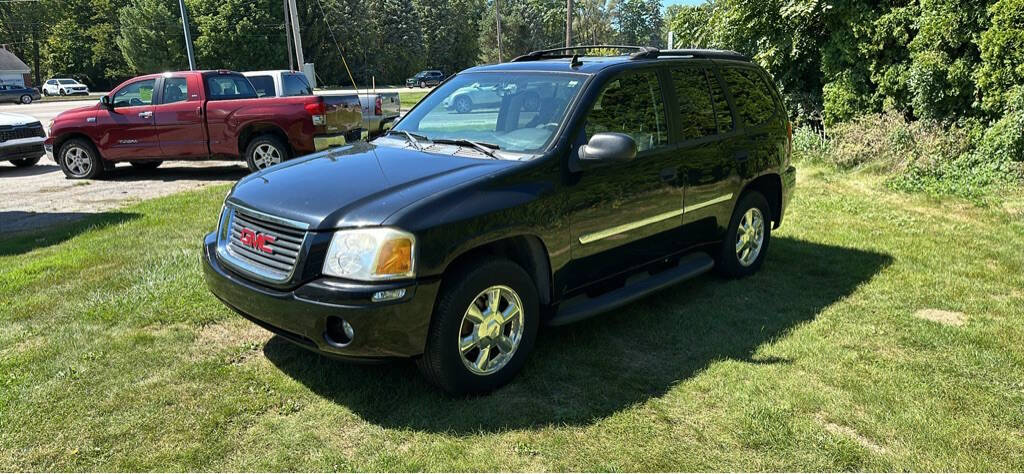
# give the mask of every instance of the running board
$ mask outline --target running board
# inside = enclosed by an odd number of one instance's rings
[[[578,302],[570,302],[560,305],[558,312],[544,323],[549,326],[560,326],[586,319],[623,306],[654,292],[698,276],[712,269],[714,262],[711,256],[706,253],[698,252],[683,257],[677,266],[634,282],[627,282],[626,286],[609,292],[593,298],[582,299]]]

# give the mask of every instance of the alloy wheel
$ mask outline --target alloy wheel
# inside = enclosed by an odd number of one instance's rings
[[[761,251],[764,240],[765,222],[762,213],[758,208],[754,207],[749,209],[743,216],[739,223],[736,235],[736,255],[739,263],[745,267],[752,265],[757,259]]]
[[[269,144],[264,143],[257,146],[253,153],[253,163],[256,169],[261,170],[280,163],[282,162],[282,154],[277,148]]]
[[[466,310],[461,323],[458,345],[461,360],[467,369],[474,374],[484,376],[496,373],[508,364],[519,347],[525,331],[523,305],[519,295],[511,288],[501,285],[496,285],[488,288],[476,296]]]
[[[93,163],[88,151],[81,147],[72,145],[65,150],[63,158],[66,169],[75,177],[82,177],[86,176],[92,171]]]
[[[21,102],[24,104],[31,104],[32,100],[32,97],[29,95],[23,95],[21,98]]]

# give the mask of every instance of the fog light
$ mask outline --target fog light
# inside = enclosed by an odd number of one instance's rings
[[[406,289],[402,288],[403,289],[398,289],[379,291],[374,293],[372,297],[372,302],[381,302],[394,300],[402,298],[406,295]]]
[[[354,338],[354,330],[348,321],[341,318],[332,316],[327,319],[326,326],[325,340],[331,345],[337,347],[344,347],[351,343]]]

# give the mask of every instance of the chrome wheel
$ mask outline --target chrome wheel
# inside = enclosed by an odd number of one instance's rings
[[[509,287],[500,285],[488,288],[479,294],[470,304],[463,317],[460,329],[458,346],[463,364],[471,373],[484,376],[492,374],[502,369],[512,359],[522,340],[525,328],[522,302],[518,294]]]
[[[21,97],[21,103],[26,104],[31,104],[32,100],[32,97],[29,95],[25,95]]]
[[[93,163],[88,151],[78,145],[73,145],[64,150],[63,160],[66,168],[74,177],[82,177],[86,176],[92,171]]]
[[[252,161],[256,169],[261,170],[271,166],[282,162],[282,154],[277,148],[269,144],[264,143],[259,145],[254,149]]]
[[[752,265],[757,259],[761,251],[764,241],[765,222],[761,211],[756,207],[750,209],[745,213],[740,221],[736,236],[736,255],[740,264],[746,267]]]

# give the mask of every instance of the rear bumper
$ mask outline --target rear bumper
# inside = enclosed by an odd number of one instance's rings
[[[341,146],[354,141],[363,140],[367,138],[368,134],[365,129],[359,129],[339,134],[333,134],[317,135],[313,137],[314,152],[318,152],[332,147]]]
[[[414,357],[423,353],[435,298],[440,284],[440,280],[407,282],[353,283],[324,278],[312,281],[290,291],[279,291],[260,286],[238,276],[223,266],[217,259],[215,234],[211,233],[205,238],[202,255],[204,275],[209,289],[221,301],[247,319],[290,341],[310,350],[335,357],[360,360]],[[354,335],[350,343],[341,346],[328,338],[327,321],[330,317],[342,318],[352,326]],[[405,287],[407,295],[393,302],[375,303],[370,300],[374,292]]]
[[[44,137],[33,137],[31,138],[26,138],[10,140],[0,143],[0,161],[6,161],[40,157],[45,153],[44,146]]]

